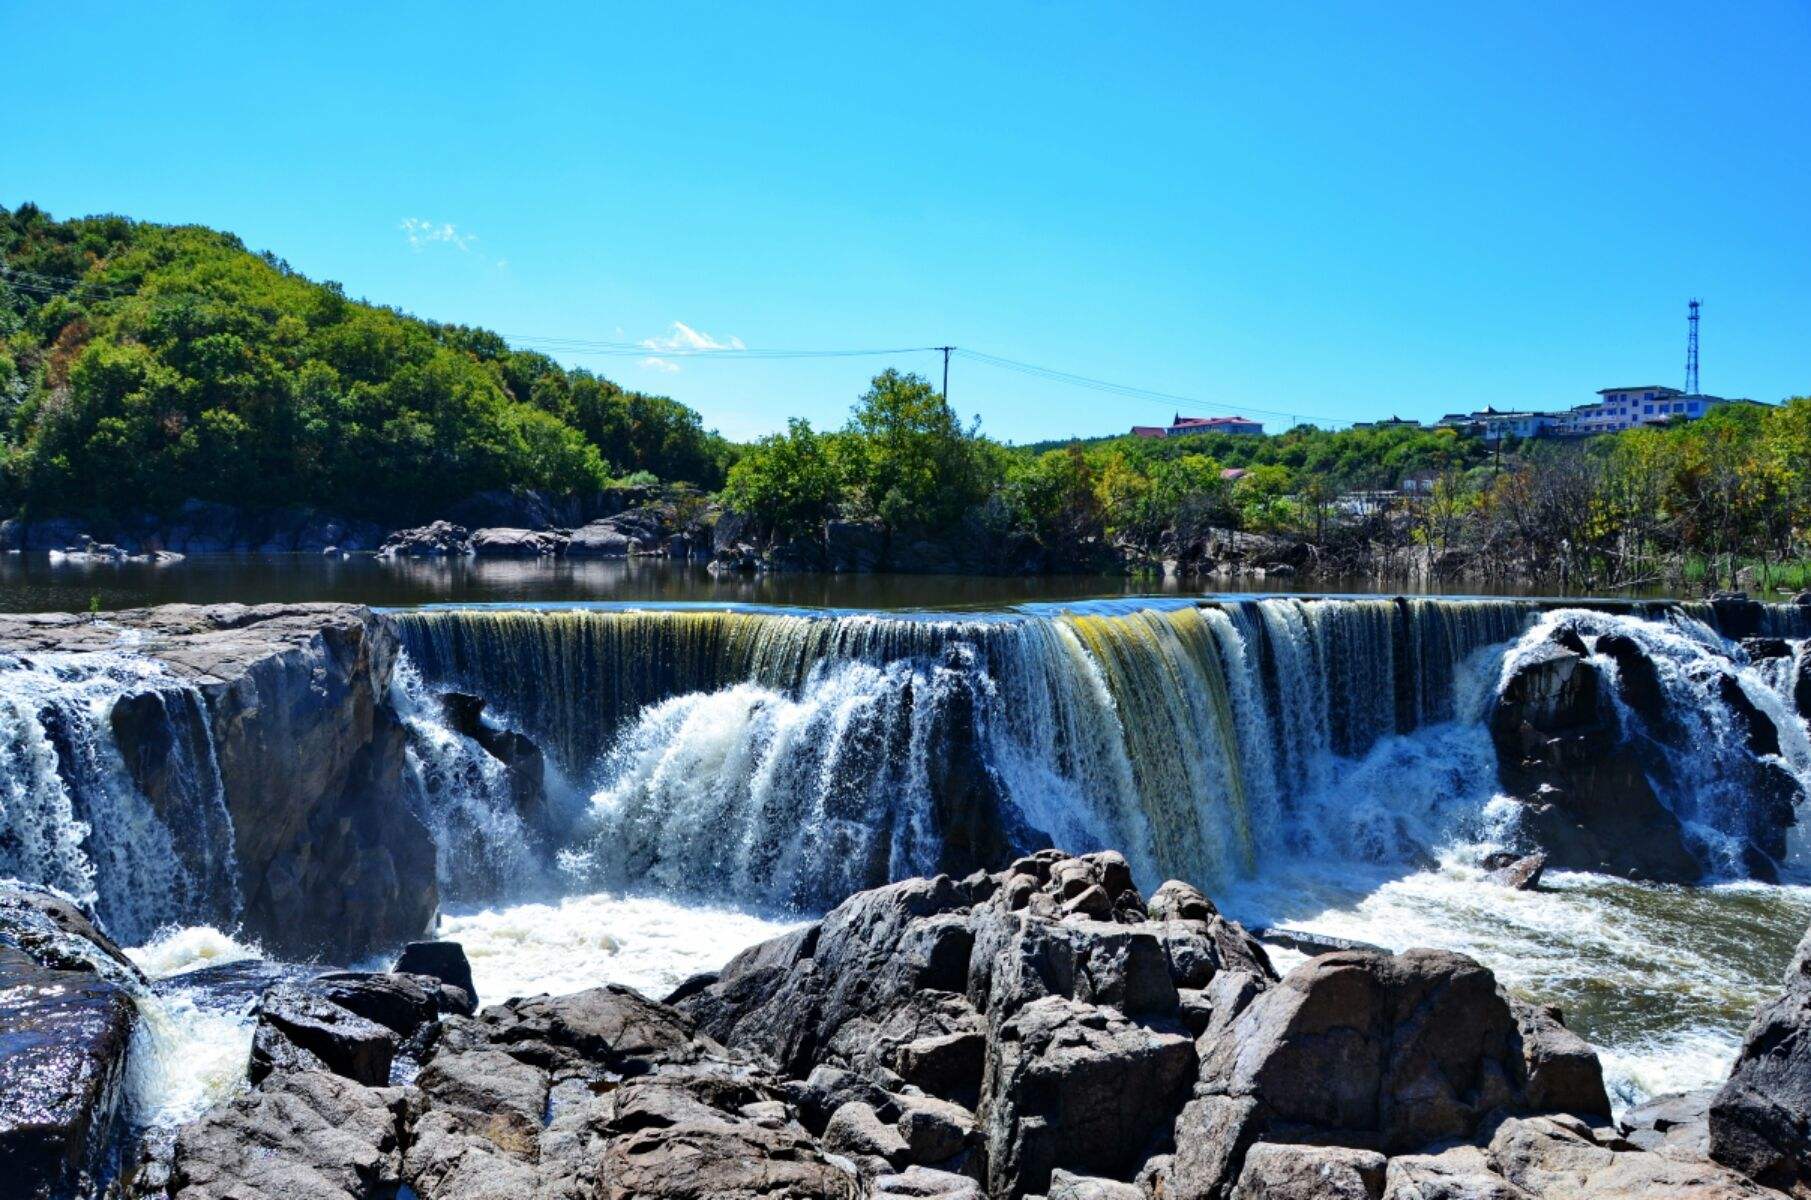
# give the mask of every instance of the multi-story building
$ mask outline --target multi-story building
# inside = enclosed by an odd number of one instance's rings
[[[1620,432],[1627,429],[1695,419],[1724,404],[1756,404],[1750,399],[1687,394],[1681,390],[1659,384],[1601,389],[1597,402],[1578,406],[1562,415],[1553,432],[1561,436],[1587,436]]]
[[[1484,409],[1469,413],[1448,414],[1436,422],[1436,427],[1452,427],[1481,436],[1487,441],[1495,441],[1507,437],[1522,439],[1542,436],[1559,418],[1554,414],[1525,410],[1499,410],[1489,406]]]
[[[1131,431],[1134,436],[1150,438],[1174,437],[1206,433],[1224,433],[1255,436],[1263,435],[1263,425],[1259,422],[1236,416],[1202,418],[1181,416],[1178,412],[1169,426],[1134,426]]]

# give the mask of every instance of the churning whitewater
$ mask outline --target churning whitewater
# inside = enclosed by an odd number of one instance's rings
[[[1780,868],[1787,884],[1733,883],[1689,892],[1560,873],[1543,893],[1507,893],[1483,882],[1476,862],[1511,837],[1514,805],[1500,801],[1488,714],[1517,667],[1562,632],[1634,642],[1684,726],[1659,728],[1617,698],[1621,735],[1658,748],[1657,795],[1685,824],[1713,879],[1744,875],[1738,847],[1762,818],[1746,780],[1760,768],[1811,784],[1811,743],[1792,696],[1803,667],[1806,614],[1770,608],[1762,633],[1791,640],[1788,654],[1755,659],[1720,630],[1709,607],[1654,605],[1609,612],[1505,600],[1278,599],[1148,603],[956,616],[589,608],[416,610],[391,614],[403,641],[388,700],[406,738],[411,806],[434,840],[444,935],[465,943],[485,999],[611,980],[659,989],[867,886],[1050,845],[1124,851],[1144,889],[1172,876],[1198,884],[1249,925],[1292,925],[1390,946],[1433,945],[1472,952],[1513,986],[1565,1002],[1578,1028],[1601,1044],[1620,1100],[1707,1082],[1724,1070],[1752,1000],[1765,992],[1811,913],[1796,832]],[[131,1082],[135,1119],[156,1126],[191,1116],[234,1077],[249,1026],[182,986],[193,965],[259,953],[231,934],[243,900],[201,695],[123,640],[105,654],[39,654],[0,665],[0,873],[53,885],[91,904],[157,982],[142,991],[146,1046]],[[123,720],[159,730],[160,803],[135,788],[114,740]],[[518,737],[546,759],[533,800],[479,737]],[[1780,733],[1759,767],[1738,709],[1763,711]],[[1747,953],[1700,950],[1704,926],[1747,929]],[[478,724],[453,720],[447,694],[470,696]],[[1595,650],[1588,660],[1612,681],[1623,662]]]

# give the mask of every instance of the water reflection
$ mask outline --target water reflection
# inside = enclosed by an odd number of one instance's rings
[[[852,609],[995,609],[1018,605],[1143,596],[1302,593],[1399,594],[1416,588],[1365,581],[1313,580],[1311,586],[1297,586],[1291,578],[1182,580],[1149,575],[994,577],[779,573],[714,576],[701,564],[655,559],[603,560],[563,559],[529,560],[482,559],[418,560],[340,559],[314,555],[197,555],[165,565],[52,563],[42,554],[0,554],[0,611],[85,611],[94,605],[109,610],[165,603],[348,601],[393,606],[433,603],[618,601],[728,603]],[[1502,594],[1551,594],[1551,589],[1531,588]]]

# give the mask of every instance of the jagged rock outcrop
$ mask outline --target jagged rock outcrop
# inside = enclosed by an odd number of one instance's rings
[[[1677,817],[1660,801],[1635,750],[1620,736],[1614,712],[1602,699],[1600,674],[1581,650],[1556,641],[1523,658],[1501,691],[1490,722],[1503,789],[1523,802],[1521,827],[1556,868],[1597,871],[1662,882],[1694,882],[1704,873]],[[1657,685],[1643,684],[1640,672],[1625,669],[1620,675],[1634,691],[1631,706],[1660,704]]]
[[[438,905],[432,835],[411,810],[403,728],[387,697],[399,643],[391,621],[361,606],[332,604],[172,606],[109,613],[103,620],[65,613],[0,617],[0,650],[17,655],[114,649],[129,639],[135,652],[160,664],[199,702],[174,698],[168,687],[147,683],[144,693],[125,692],[115,704],[112,728],[122,759],[139,789],[172,828],[182,828],[179,853],[216,853],[207,829],[198,827],[194,803],[169,765],[178,757],[215,767],[227,816],[243,927],[272,953],[297,959],[318,953],[348,961],[419,935]]]
[[[29,1200],[74,1195],[91,1188],[119,1108],[131,1038],[139,1016],[131,992],[143,979],[89,916],[64,897],[45,889],[0,881],[0,1165],[0,1189]]]
[[[1750,1025],[1730,1077],[1711,1100],[1708,1111],[1708,1138],[1711,1157],[1765,1184],[1796,1195],[1811,1191],[1811,932],[1806,933],[1787,971],[1783,993],[1760,1007]]]
[[[1341,951],[1312,959],[1279,982],[1257,943],[1194,888],[1172,881],[1143,899],[1119,855],[1042,851],[992,875],[911,880],[855,895],[820,921],[744,951],[717,973],[682,985],[669,1005],[608,984],[567,996],[517,998],[466,1017],[430,995],[462,990],[430,973],[333,973],[283,985],[263,1001],[268,1014],[297,990],[404,1041],[420,1068],[380,1082],[359,1062],[274,1061],[255,1088],[181,1131],[170,1159],[139,1171],[136,1195],[169,1197],[392,1196],[406,1188],[422,1200],[512,1197],[720,1200],[1248,1200],[1287,1198],[1557,1200],[1588,1195],[1733,1200],[1766,1194],[1689,1142],[1611,1126],[1597,1058],[1551,1011],[1510,999],[1472,959],[1440,951]],[[450,942],[397,964],[462,977]]]

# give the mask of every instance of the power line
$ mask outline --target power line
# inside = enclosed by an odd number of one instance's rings
[[[516,348],[604,357],[669,358],[717,358],[737,360],[839,359],[939,352],[943,357],[943,396],[947,400],[949,360],[953,354],[978,364],[1052,382],[1158,405],[1254,414],[1302,423],[1307,421],[1337,427],[1351,422],[1249,406],[1239,406],[1110,381],[974,350],[947,345],[841,349],[763,348],[713,345],[668,347],[641,342],[554,335],[502,334],[497,335]],[[16,289],[42,295],[58,295],[81,287],[117,296],[136,294],[138,288],[64,279],[0,265],[0,274]]]
[[[965,358],[987,365],[1051,381],[1160,404],[1223,410],[1232,413],[1252,413],[1300,422],[1308,420],[1331,425],[1342,425],[1350,422],[1248,406],[1238,406],[1102,380],[968,349],[958,349],[956,353]]]

